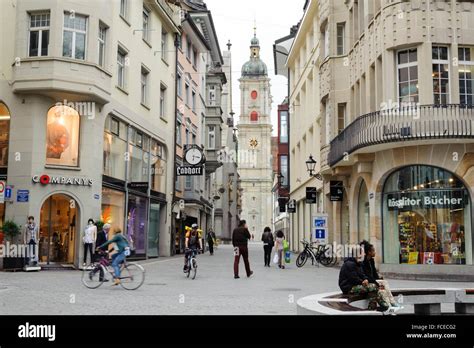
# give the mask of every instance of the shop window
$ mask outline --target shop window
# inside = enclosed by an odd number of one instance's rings
[[[105,223],[109,223],[114,229],[119,227],[123,232],[125,225],[124,227],[125,209],[125,193],[123,192],[110,189],[104,187],[102,190],[102,192],[101,220]]]
[[[146,254],[146,233],[148,221],[148,200],[147,198],[129,194],[128,204],[127,225],[126,236],[129,242],[131,249],[135,251],[136,254],[141,255]]]
[[[125,155],[127,151],[126,130],[126,125],[118,120],[109,116],[109,117],[105,123],[111,126],[104,132],[103,164],[104,175],[105,175],[122,180],[125,180],[125,170],[126,166]]]
[[[151,148],[151,189],[158,192],[166,193],[166,168],[167,164],[164,152],[164,148],[163,145],[152,139]]]
[[[10,113],[6,105],[0,102],[0,167],[6,167],[8,164],[9,136],[10,122]]]
[[[77,167],[78,163],[79,135],[80,120],[79,113],[74,109],[70,107],[62,105],[58,105],[53,107],[48,111],[47,116],[46,152],[46,164],[53,165]]]
[[[383,228],[384,262],[394,264],[472,264],[471,204],[468,191],[462,182],[451,173],[439,168],[427,166],[410,166],[402,169],[390,175],[385,184],[383,195]]]

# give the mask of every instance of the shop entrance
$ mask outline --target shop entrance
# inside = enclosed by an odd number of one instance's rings
[[[76,201],[69,196],[62,194],[54,194],[45,201],[41,209],[40,224],[39,259],[40,263],[63,263],[70,264],[74,263],[77,230],[78,208]]]

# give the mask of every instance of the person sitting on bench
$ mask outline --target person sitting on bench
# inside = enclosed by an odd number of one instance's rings
[[[377,284],[370,283],[368,278],[364,273],[362,269],[362,262],[364,259],[364,251],[361,247],[357,258],[353,257],[347,258],[341,268],[339,275],[339,287],[344,294],[354,295],[358,295],[369,300],[368,310],[376,310],[378,305],[380,310],[384,312],[390,309],[390,303],[386,301],[382,294],[380,292]]]
[[[365,256],[362,265],[362,269],[365,275],[367,276],[369,283],[376,284],[378,287],[379,291],[388,303],[393,307],[401,307],[394,298],[391,292],[387,281],[382,279],[384,278],[380,275],[379,275],[376,268],[374,259],[376,254],[374,245],[365,240],[360,243],[360,246],[364,248],[364,252]]]

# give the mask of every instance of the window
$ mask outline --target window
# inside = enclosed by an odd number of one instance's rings
[[[192,106],[192,111],[195,112],[196,112],[196,93],[193,89],[192,94],[192,98],[191,102]]]
[[[216,148],[216,127],[214,126],[209,126],[208,129],[208,149],[210,149],[212,150]]]
[[[125,180],[126,167],[126,163],[123,159],[123,154],[127,152],[127,125],[120,121],[109,116],[108,115],[106,122],[106,128],[104,134],[104,140],[103,171],[104,175],[122,180]]]
[[[197,68],[198,62],[198,54],[196,49],[193,49],[193,58],[192,63],[194,68]]]
[[[50,23],[50,13],[39,13],[30,15],[29,38],[29,57],[48,56],[49,37]]]
[[[75,109],[62,105],[51,107],[47,114],[46,150],[46,164],[50,165],[71,166],[78,167],[79,133],[79,114]]]
[[[324,58],[328,57],[330,54],[330,36],[329,23],[327,23],[325,28],[324,37]]]
[[[474,69],[474,47],[459,47],[459,74],[460,96],[460,103],[463,105],[473,105],[473,101]]]
[[[149,85],[148,81],[149,77],[149,71],[145,68],[142,65],[141,72],[141,102],[143,105],[147,105],[148,101],[148,91]]]
[[[178,145],[182,145],[182,141],[181,128],[182,125],[180,121],[177,122],[176,131],[176,142]]]
[[[288,111],[281,111],[280,114],[280,143],[288,143]]]
[[[433,79],[433,87],[434,105],[445,105],[449,103],[449,70],[448,47],[434,46],[432,47]]]
[[[106,44],[106,37],[107,29],[103,24],[99,24],[98,46],[98,62],[99,66],[104,67],[105,67]]]
[[[346,104],[338,104],[338,134],[340,134],[345,128],[347,123],[346,122]]]
[[[187,47],[186,52],[187,58],[190,62],[191,61],[192,47],[192,45],[191,40],[187,40]]]
[[[85,59],[86,47],[87,17],[71,12],[72,13],[66,12],[64,14],[63,46],[63,57],[67,57],[72,58],[83,60]]]
[[[125,19],[127,18],[128,6],[128,0],[120,0],[120,16],[124,18]]]
[[[345,53],[345,23],[338,23],[337,26],[337,55],[344,55]]]
[[[162,59],[166,61],[167,57],[167,48],[168,44],[167,43],[168,33],[163,29],[162,28],[161,41],[161,55]]]
[[[150,30],[149,26],[150,16],[150,11],[144,7],[142,13],[142,39],[148,42],[149,40],[149,36]]]
[[[8,164],[9,140],[10,122],[10,113],[7,107],[4,103],[0,102],[0,132],[1,136],[0,147],[0,167],[6,167]],[[0,217],[2,216],[0,213]]]
[[[398,85],[399,102],[405,104],[419,103],[418,76],[417,49],[406,49],[408,50],[399,51],[397,54]]]
[[[250,121],[253,122],[258,122],[258,112],[254,111],[250,114]]]
[[[177,92],[178,96],[182,98],[182,77],[181,73],[178,73],[177,78]]]
[[[160,91],[160,117],[165,118],[166,118],[166,87],[162,85],[161,84]]]
[[[287,185],[288,187],[288,181],[289,177],[288,172],[288,157],[287,155],[284,155],[280,156],[280,174],[283,175],[283,179],[282,186],[286,187]]]
[[[127,52],[123,49],[120,46],[117,53],[117,68],[118,66],[117,76],[118,80],[117,83],[120,88],[125,89],[126,87],[126,70]]]
[[[189,107],[190,101],[190,87],[186,82],[185,87],[185,101],[186,105],[188,105]]]

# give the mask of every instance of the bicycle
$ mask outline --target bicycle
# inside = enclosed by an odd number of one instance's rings
[[[102,251],[98,253],[101,257],[99,261],[92,264],[88,267],[84,268],[82,276],[82,282],[88,289],[98,289],[105,281],[109,276],[113,281],[114,277],[114,271],[107,257],[107,252]],[[121,265],[121,270],[120,285],[126,290],[135,290],[143,285],[145,278],[145,270],[141,265],[134,263],[130,263],[125,260]]]
[[[321,264],[326,267],[329,267],[335,264],[337,260],[332,253],[329,246],[322,244],[318,244],[315,249],[312,245],[317,243],[310,243],[304,240],[299,241],[304,245],[304,249],[298,256],[296,260],[296,267],[300,268],[304,266],[310,257],[313,265],[316,263],[317,265]]]
[[[191,275],[192,272],[193,274],[192,279],[194,280],[196,277],[198,264],[197,266],[197,258],[196,260],[197,250],[195,249],[189,249],[191,250],[187,251],[191,253],[188,258],[186,275],[188,279]]]

